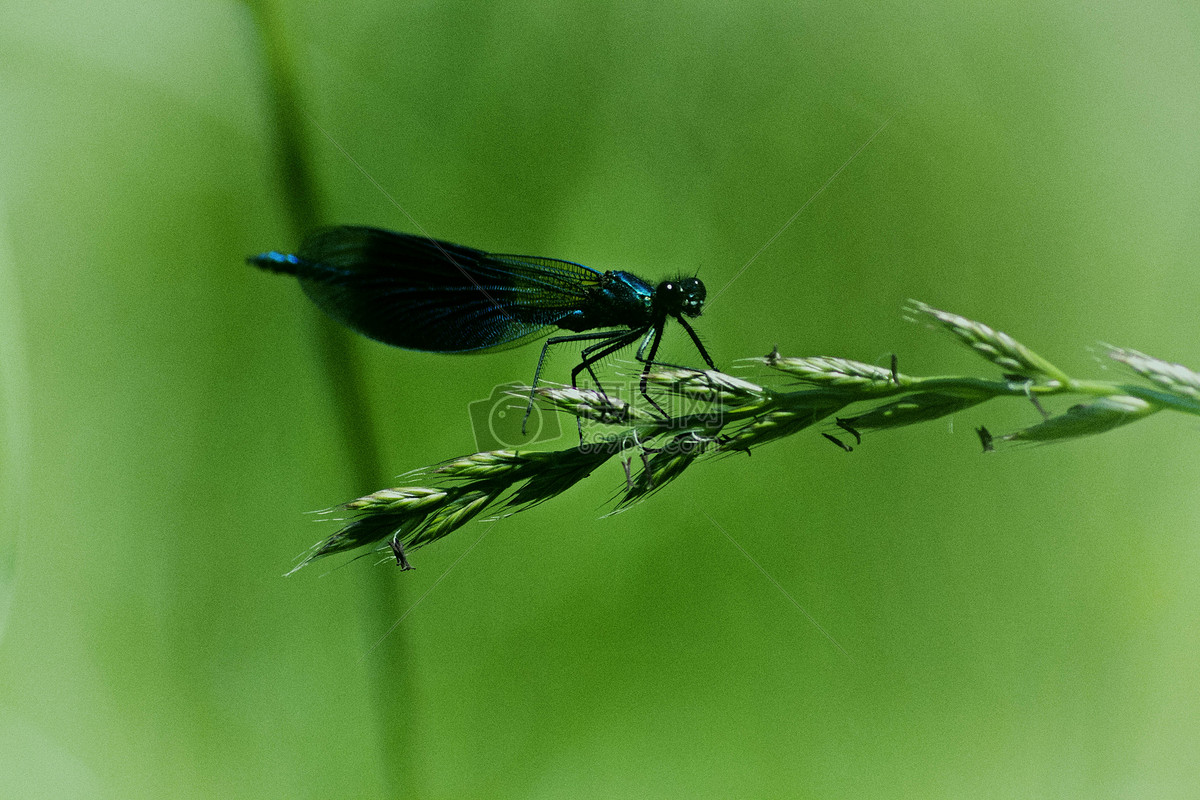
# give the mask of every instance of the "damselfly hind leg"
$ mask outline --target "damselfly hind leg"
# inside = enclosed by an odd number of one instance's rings
[[[527,422],[533,408],[536,397],[536,391],[545,359],[549,349],[553,345],[584,341],[591,341],[602,340],[591,346],[583,349],[585,353],[594,347],[600,347],[626,335],[625,331],[613,331],[610,330],[553,337],[545,341],[539,358],[530,390],[529,397],[522,423],[522,435],[525,435]],[[572,373],[572,387],[576,388],[576,378],[580,370],[586,366],[591,373],[590,367],[585,357],[585,362],[576,368]]]

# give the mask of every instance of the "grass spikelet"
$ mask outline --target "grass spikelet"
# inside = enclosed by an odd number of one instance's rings
[[[1064,373],[1048,361],[1026,347],[1007,334],[996,330],[984,324],[959,315],[944,311],[914,300],[909,303],[909,312],[926,317],[938,323],[975,352],[997,365],[1006,373],[1034,377],[1041,377],[1064,382],[1069,380]]]
[[[711,370],[701,371],[677,368],[652,370],[646,377],[649,384],[661,387],[674,394],[690,399],[733,406],[741,405],[753,401],[760,401],[766,398],[767,392],[763,387],[748,381]]]
[[[1200,374],[1181,365],[1154,358],[1138,351],[1113,347],[1108,347],[1108,356],[1121,363],[1163,389],[1174,394],[1193,399],[1200,399]]]
[[[793,435],[833,415],[846,405],[846,401],[826,400],[822,402],[814,402],[769,412],[755,418],[747,424],[741,426],[723,442],[722,448],[734,451],[746,451],[750,449],[787,436]]]
[[[536,465],[536,469],[531,470],[526,482],[517,489],[505,505],[506,515],[541,503],[563,493],[585,478],[624,447],[620,443],[608,442],[559,451],[528,454],[531,464]]]
[[[1101,398],[1090,403],[1073,405],[1066,412],[1024,429],[1001,436],[994,437],[994,444],[1031,442],[1044,443],[1064,441],[1107,432],[1147,417],[1160,409],[1153,404],[1135,397],[1115,395]]]
[[[761,359],[751,359],[797,378],[806,384],[851,390],[858,392],[889,392],[908,383],[909,379],[905,376],[893,373],[891,369],[848,359],[821,357],[795,358],[782,357],[776,351]]]
[[[442,489],[423,487],[401,487],[381,490],[344,504],[344,508],[354,511],[373,512],[396,512],[413,513],[431,507],[435,508],[445,502],[448,493]]]
[[[451,460],[433,468],[433,472],[444,478],[459,479],[486,479],[497,480],[510,473],[518,473],[529,468],[531,454],[510,450],[497,450],[478,453]]]
[[[498,496],[497,492],[475,490],[462,492],[450,503],[445,504],[434,511],[411,532],[398,538],[405,550],[412,550],[436,540],[457,529],[485,510]]]
[[[891,429],[934,420],[964,410],[987,400],[988,396],[970,397],[958,396],[934,392],[926,392],[912,395],[877,407],[861,414],[839,420],[841,424],[860,431]]]
[[[568,413],[582,419],[612,425],[655,419],[651,412],[618,398],[608,396],[598,390],[569,387],[538,387],[534,393],[537,399],[550,408]],[[525,396],[518,393],[512,393],[516,396]]]

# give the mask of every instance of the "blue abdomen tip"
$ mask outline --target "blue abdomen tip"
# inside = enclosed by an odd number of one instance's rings
[[[249,262],[264,269],[289,273],[294,273],[296,268],[302,264],[301,259],[295,255],[283,253],[276,251],[271,251],[248,258]]]

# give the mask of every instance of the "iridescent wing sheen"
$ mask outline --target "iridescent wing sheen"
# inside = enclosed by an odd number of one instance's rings
[[[306,239],[291,267],[268,266],[297,275],[308,296],[329,315],[366,336],[401,348],[441,352],[482,352],[515,346],[542,335],[583,304],[589,289],[598,285],[601,273],[576,263],[546,258],[489,254],[475,249],[423,237],[364,227],[344,226],[322,230]]]

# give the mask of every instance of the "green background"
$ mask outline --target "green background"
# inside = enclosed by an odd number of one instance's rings
[[[1162,415],[1103,437],[982,457],[972,426],[1003,432],[1036,421],[1028,405],[992,403],[933,424],[870,437],[849,456],[810,431],[742,457],[703,463],[628,514],[601,518],[623,477],[615,462],[560,499],[495,525],[474,523],[415,555],[414,573],[331,558],[284,580],[295,555],[332,529],[303,514],[394,483],[393,475],[475,449],[466,407],[502,383],[530,379],[536,346],[476,359],[413,353],[331,334],[292,282],[244,267],[247,253],[296,245],[303,215],[428,233],[494,251],[544,254],[658,278],[697,270],[715,293],[884,125],[890,122],[696,322],[722,368],[771,350],[885,362],[892,351],[911,374],[989,371],[946,337],[901,319],[910,296],[1000,326],[1076,375],[1106,377],[1089,347],[1102,340],[1200,367],[1200,8],[1193,3],[346,3],[107,2],[0,3],[0,797],[470,797],[1184,798],[1200,787],[1200,456],[1194,419]],[[281,168],[276,109],[282,108],[310,171],[312,194],[296,198]],[[292,101],[272,89],[267,51],[286,65]],[[837,641],[836,648],[742,550]],[[551,361],[550,377],[564,380],[571,356]]]

